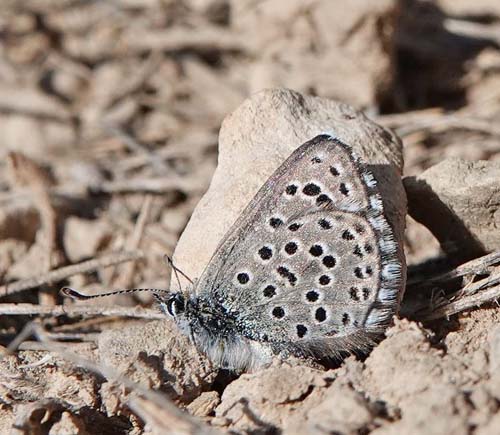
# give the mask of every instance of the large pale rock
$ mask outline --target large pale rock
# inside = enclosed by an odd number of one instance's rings
[[[440,342],[436,348],[433,334],[416,323],[405,319],[396,321],[394,326],[387,331],[387,338],[379,344],[363,362],[350,358],[336,370],[322,371],[307,367],[273,366],[256,373],[243,375],[225,388],[220,404],[215,411],[217,423],[222,423],[226,429],[239,433],[276,431],[285,434],[373,433],[381,434],[466,434],[470,425],[476,425],[485,435],[493,427],[491,423],[498,412],[499,383],[494,379],[498,361],[498,332],[494,327],[499,321],[494,309],[487,313],[473,312],[465,325],[461,321],[460,330],[466,332]],[[481,349],[480,344],[489,340],[491,365],[479,363],[474,356]]]
[[[305,434],[311,434],[352,433],[352,434],[365,432],[371,427],[376,416],[375,407],[364,395],[357,391],[350,385],[343,385],[342,382],[334,382],[332,386],[319,392],[310,400],[305,402],[304,412],[293,416],[285,428],[285,433],[296,435]]]
[[[445,384],[452,384],[452,374],[448,373],[445,377],[442,368],[444,364],[441,351],[432,347],[426,331],[415,323],[402,319],[386,332],[387,338],[374,349],[366,361],[366,367],[363,373],[363,385],[370,395],[400,407],[411,403],[415,396],[440,383]]]
[[[417,176],[405,178],[404,183],[409,200],[409,212],[412,217],[427,227],[439,241],[442,248],[453,262],[459,263],[491,251],[500,250],[500,163],[483,161],[471,162],[456,158],[450,158],[434,166]]]
[[[350,433],[364,432],[372,423],[378,413],[377,406],[352,386],[352,380],[361,367],[360,363],[345,365],[343,369],[324,372],[308,367],[290,367],[286,365],[271,367],[257,373],[243,375],[228,386],[223,393],[221,404],[215,409],[217,421],[225,420],[225,424],[230,430],[242,433],[271,431],[273,428],[290,435],[307,434]]]
[[[313,390],[325,388],[328,384],[328,376],[324,372],[306,367],[290,367],[283,366],[273,367],[251,374],[245,374],[230,384],[224,391],[221,404],[216,408],[216,417],[220,419],[226,419],[226,425],[243,432],[249,432],[261,430],[268,430],[274,426],[283,427],[291,417],[298,407],[302,407],[303,401]],[[258,418],[248,418],[254,415]]]
[[[330,132],[346,143],[352,146],[357,153],[369,166],[379,184],[387,216],[393,227],[396,239],[400,246],[400,258],[404,261],[401,247],[406,209],[406,199],[400,176],[403,163],[401,143],[395,135],[370,120],[362,113],[345,104],[318,97],[306,97],[287,89],[276,89],[261,92],[248,99],[224,120],[220,133],[218,166],[207,193],[200,201],[179,241],[174,256],[175,264],[193,278],[199,277],[210,259],[219,242],[264,182],[291,153],[304,142],[323,132]],[[171,288],[177,288],[177,283],[172,279]]]
[[[466,384],[469,380],[460,369],[465,365],[455,356],[448,357],[442,350],[433,347],[428,332],[415,323],[400,319],[387,333],[388,337],[375,348],[366,361],[359,388],[363,389],[366,396],[375,399],[389,407],[399,409],[399,416],[393,424],[384,426],[375,431],[376,435],[409,433],[422,434],[465,434],[471,408],[466,400]],[[436,419],[437,414],[440,418]]]

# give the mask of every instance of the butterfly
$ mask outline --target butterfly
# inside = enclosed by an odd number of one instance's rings
[[[354,154],[351,148],[333,136],[321,134],[298,147],[263,185],[221,241],[203,273],[185,290],[158,297],[160,308],[173,319],[181,331],[217,366],[237,371],[253,370],[269,364],[274,356],[285,359],[290,356],[320,360],[338,360],[351,353],[363,353],[369,350],[383,334],[397,310],[404,281],[404,266],[397,255],[398,247],[390,225],[384,215],[383,203],[375,179],[367,167]]]

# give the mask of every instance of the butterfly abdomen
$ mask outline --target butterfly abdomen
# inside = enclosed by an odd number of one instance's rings
[[[213,301],[195,297],[190,299],[186,305],[185,322],[189,330],[185,331],[193,340],[198,349],[207,355],[214,364],[220,367],[237,371],[248,370],[268,362],[272,354],[261,348],[259,342],[247,337],[243,326],[236,313],[231,312],[223,306]]]

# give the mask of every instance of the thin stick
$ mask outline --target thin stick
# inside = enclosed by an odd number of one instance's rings
[[[139,249],[144,233],[146,225],[149,219],[153,200],[153,195],[147,194],[144,198],[140,213],[138,217],[133,231],[126,243],[125,248],[129,251],[131,251]],[[117,282],[117,287],[127,287],[131,285],[136,267],[136,262],[132,262],[120,267],[121,272]],[[117,269],[115,267],[115,274]]]
[[[500,299],[500,285],[498,285],[475,294],[465,296],[460,298],[432,311],[415,316],[416,319],[420,321],[428,321],[450,316],[466,310],[478,307],[485,303]]]
[[[6,284],[0,287],[0,297],[13,294],[48,283],[53,283],[77,274],[90,272],[99,268],[121,263],[128,261],[134,261],[144,258],[144,253],[137,249],[137,251],[112,253],[99,258],[86,261],[76,264],[60,268],[38,276],[17,281],[12,283]]]
[[[470,274],[476,274],[485,272],[487,267],[494,265],[500,262],[500,251],[492,253],[470,261],[459,266],[451,271],[430,279],[433,283],[443,281],[448,281],[455,278]]]
[[[455,128],[460,129],[465,129],[473,131],[477,131],[495,136],[500,135],[500,128],[499,128],[490,122],[480,119],[463,116],[456,114],[449,114],[445,115],[442,115],[434,119],[412,125],[403,126],[396,129],[397,134],[402,137],[408,136],[420,131],[428,131],[436,133],[448,130]]]
[[[430,304],[420,305],[411,309],[409,316],[420,321],[427,321],[449,316],[465,310],[477,307],[485,303],[494,301],[500,297],[500,267],[497,267],[490,275],[476,282],[471,283],[465,286],[454,293],[443,296],[437,304]]]
[[[421,131],[427,131],[435,133],[455,128],[483,132],[495,136],[500,135],[500,129],[494,124],[475,113],[474,106],[454,112],[444,113],[439,109],[428,109],[420,111],[408,112],[403,114],[391,115],[382,115],[376,118],[383,125],[392,128],[401,137],[405,137]]]
[[[46,351],[46,346],[38,341],[30,340],[26,340],[19,345],[17,350],[22,351]],[[97,344],[90,342],[77,342],[73,343],[69,342],[65,342],[64,345],[66,348],[66,350],[71,350],[76,352],[80,352],[82,348],[84,349],[95,348]],[[53,354],[45,354],[47,355],[54,356]]]
[[[101,183],[88,185],[77,183],[53,187],[48,190],[50,195],[55,195],[60,197],[69,196],[81,196],[88,194],[88,190],[96,194],[131,193],[142,193],[163,194],[170,193],[174,191],[180,191],[192,193],[203,192],[206,187],[204,179],[201,176],[194,180],[172,174],[167,176],[144,178],[139,178],[111,181],[105,181]],[[0,193],[0,204],[5,203],[9,203],[16,200],[22,200],[32,204],[33,200],[27,188],[22,188],[2,193]]]
[[[111,307],[80,305],[62,306],[64,305],[48,306],[25,303],[13,304],[15,303],[7,303],[5,304],[0,304],[0,315],[38,315],[61,316],[63,315],[71,317],[76,316],[110,316],[129,317],[149,319],[164,319],[165,315],[155,310],[149,309],[145,309],[141,307]]]
[[[463,264],[448,272],[430,278],[418,279],[413,280],[407,283],[407,290],[411,290],[416,287],[420,290],[423,287],[427,287],[432,286],[439,282],[445,282],[460,277],[471,274],[477,274],[485,272],[487,268],[500,262],[500,250],[472,260]]]
[[[247,51],[247,46],[242,38],[235,37],[234,33],[230,32],[220,27],[210,26],[212,27],[204,26],[203,31],[193,32],[181,27],[176,26],[171,28],[163,30],[149,30],[141,32],[138,34],[134,33],[133,38],[126,38],[125,43],[129,51],[133,53],[148,51],[180,51],[191,50],[196,52],[211,51],[235,51],[240,52]]]
[[[98,193],[105,193],[109,194],[116,193],[139,192],[144,192],[156,194],[162,194],[178,190],[185,192],[196,192],[202,190],[202,186],[192,180],[180,177],[172,174],[173,175],[150,178],[135,178],[126,180],[108,181],[103,182],[98,185],[91,186],[91,191]]]

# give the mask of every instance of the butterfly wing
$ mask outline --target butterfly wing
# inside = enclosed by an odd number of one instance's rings
[[[373,175],[354,157],[351,148],[329,135],[320,135],[300,146],[275,172],[265,183],[223,239],[196,286],[196,294],[222,306],[227,313],[237,319],[240,334],[250,339],[269,343],[276,351],[290,351],[296,354],[335,357],[341,352],[367,348],[372,342],[372,338],[384,330],[397,308],[399,293],[403,283],[402,266],[396,255],[397,247],[390,227],[383,214],[383,207]]]

